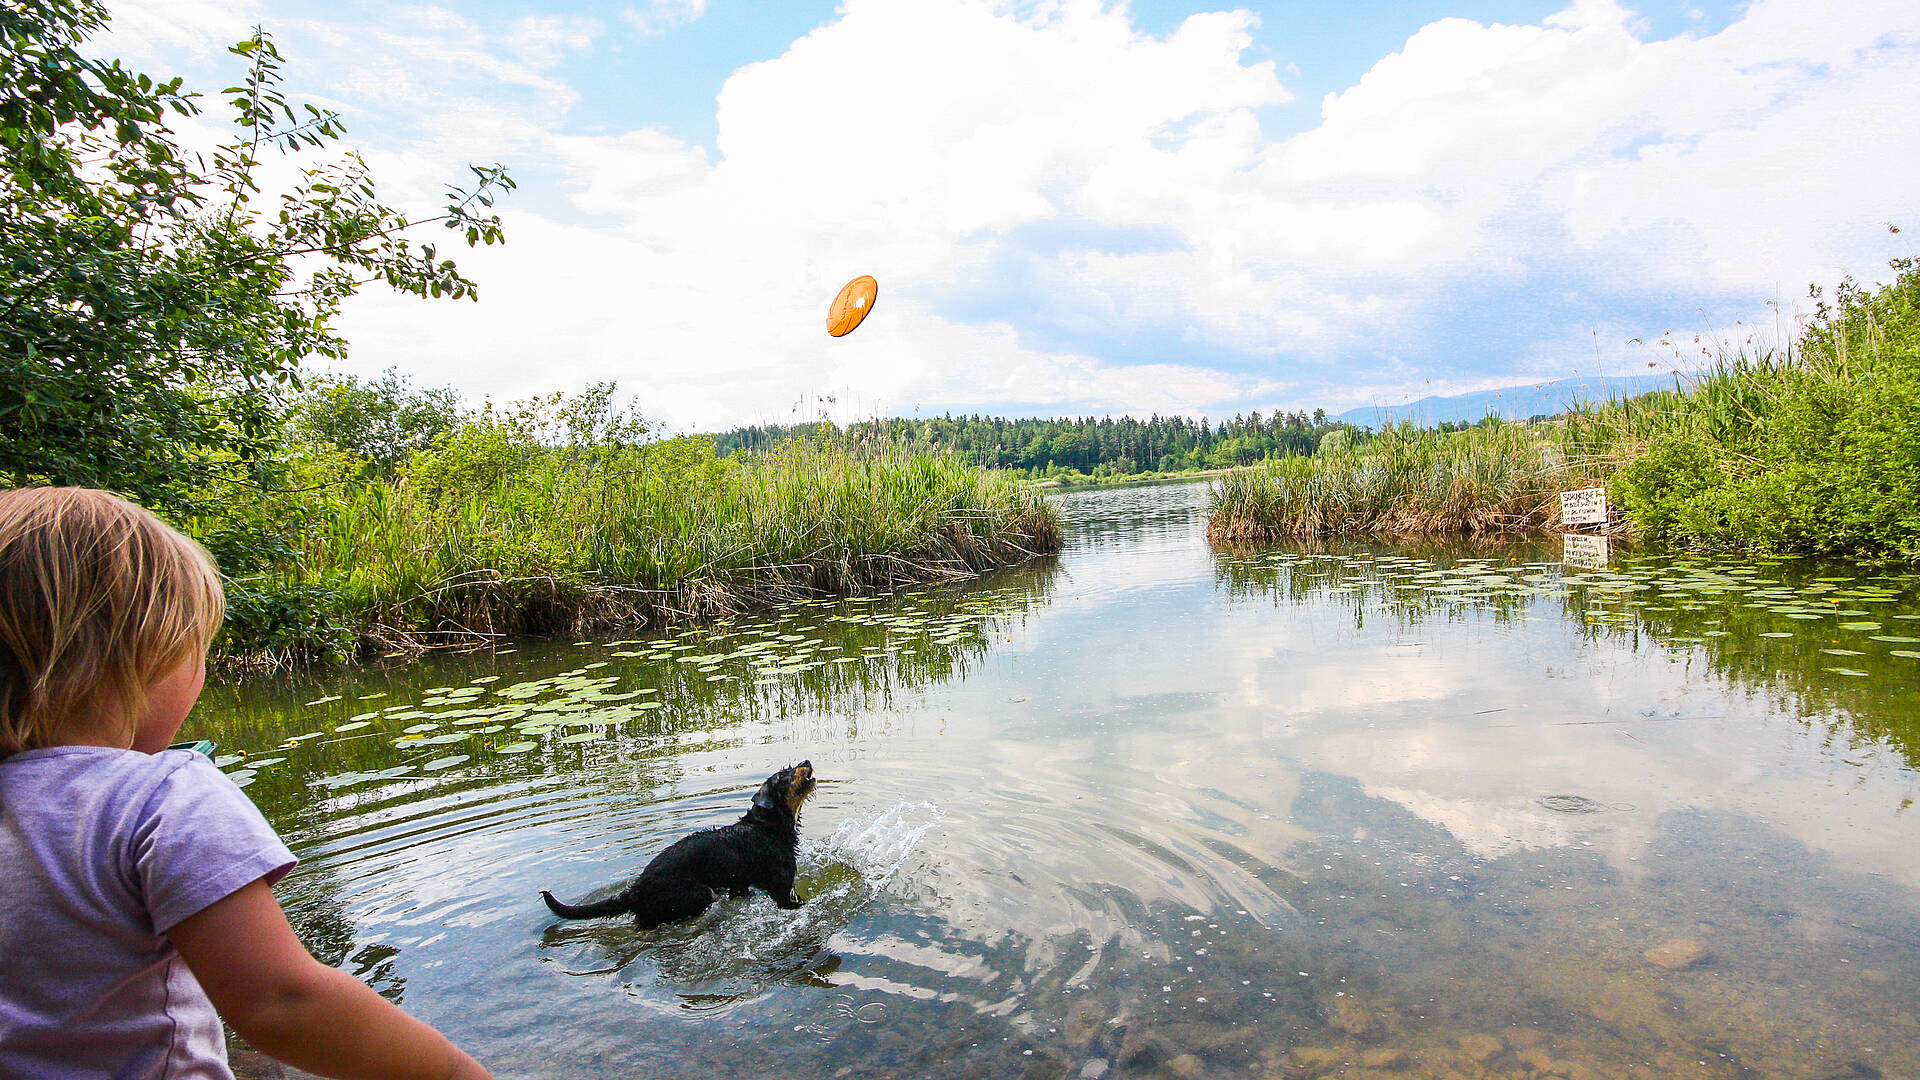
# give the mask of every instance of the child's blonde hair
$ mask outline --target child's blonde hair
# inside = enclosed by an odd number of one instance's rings
[[[116,725],[131,737],[150,688],[184,664],[203,656],[224,617],[224,592],[215,562],[206,550],[147,511],[111,493],[83,488],[42,487],[0,491],[0,757],[60,742],[62,732],[113,732]]]

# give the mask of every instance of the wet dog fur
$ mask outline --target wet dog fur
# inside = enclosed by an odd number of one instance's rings
[[[803,902],[794,894],[798,817],[802,805],[816,783],[810,760],[774,773],[760,785],[745,816],[733,824],[689,834],[661,851],[626,889],[606,900],[578,905],[564,904],[545,890],[540,895],[555,915],[572,919],[596,918],[631,913],[642,929],[691,918],[703,911],[723,892],[735,898],[747,896],[751,887],[761,887],[783,909],[798,909]]]

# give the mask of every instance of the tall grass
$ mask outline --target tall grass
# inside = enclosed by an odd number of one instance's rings
[[[1491,425],[1450,434],[1402,427],[1351,448],[1276,462],[1259,472],[1228,477],[1214,486],[1208,536],[1218,542],[1348,533],[1416,534],[1524,530],[1555,524],[1558,490],[1604,484],[1635,538],[1671,545],[1920,561],[1920,267],[1899,259],[1895,281],[1875,291],[1844,284],[1790,349],[1727,351],[1712,369],[1662,392],[1581,408],[1544,425]]]
[[[1621,466],[1611,487],[1642,537],[1697,548],[1751,550],[1920,561],[1920,275],[1909,266],[1896,282],[1874,293],[1843,287],[1837,308],[1823,311],[1791,356],[1734,357],[1631,434],[1635,452]]]
[[[238,651],[312,652],[329,633],[341,647],[413,650],[521,634],[571,633],[725,616],[788,599],[889,590],[911,583],[959,579],[1059,548],[1061,519],[1041,494],[1007,476],[931,452],[853,450],[821,443],[794,443],[767,457],[718,459],[704,440],[673,440],[602,455],[556,450],[523,456],[504,469],[451,477],[430,459],[392,479],[363,480],[348,487],[319,524],[300,535],[296,555],[255,588],[271,596],[317,595],[323,626],[294,642],[283,628],[255,641],[239,626],[233,645]]]
[[[1207,536],[1215,544],[1346,534],[1418,535],[1440,533],[1474,533],[1541,528],[1557,522],[1559,491],[1591,482],[1583,466],[1571,465],[1550,436],[1537,427],[1497,423],[1462,431],[1441,432],[1404,426],[1355,445],[1335,444],[1310,457],[1277,458],[1260,469],[1226,476],[1213,486]]]

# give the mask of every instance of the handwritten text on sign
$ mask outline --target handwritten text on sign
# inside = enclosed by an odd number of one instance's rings
[[[1564,492],[1560,494],[1562,523],[1566,525],[1606,524],[1608,515],[1605,489],[1597,487]]]
[[[1608,537],[1601,535],[1563,534],[1563,563],[1570,566],[1594,568],[1607,567],[1610,547]]]

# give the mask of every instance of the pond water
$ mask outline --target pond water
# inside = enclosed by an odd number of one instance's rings
[[[962,586],[800,608],[687,632],[516,648],[298,681],[210,687],[188,730],[208,737],[304,862],[278,890],[308,946],[446,1032],[504,1077],[1565,1077],[1915,1077],[1920,1060],[1920,599],[1913,580],[1842,567],[1647,557],[1578,570],[1541,545],[1277,547],[1215,554],[1203,542],[1204,485],[1063,494],[1070,539],[1060,557]],[[641,933],[623,919],[569,922],[548,915],[538,891],[577,901],[626,880],[675,837],[739,817],[759,779],[806,757],[822,780],[803,817],[798,911],[779,911],[764,894],[717,903],[695,922]]]

